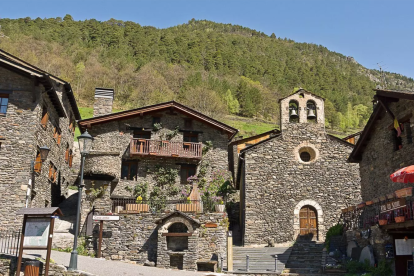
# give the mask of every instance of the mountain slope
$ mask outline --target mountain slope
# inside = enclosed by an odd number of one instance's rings
[[[373,88],[382,82],[380,72],[364,68],[351,58],[331,51],[320,45],[296,42],[271,36],[237,25],[191,20],[186,24],[165,29],[143,26],[133,22],[125,22],[112,19],[105,22],[95,20],[75,21],[68,15],[63,18],[35,19],[25,18],[13,20],[0,18],[1,29],[5,37],[0,37],[0,47],[70,82],[81,105],[91,106],[95,87],[114,87],[116,92],[116,107],[120,109],[133,108],[174,99],[212,116],[219,117],[228,114],[235,114],[247,117],[265,118],[274,121],[278,119],[278,105],[276,100],[292,92],[295,87],[302,87],[327,99],[326,104],[327,122],[329,126],[343,130],[362,127],[370,112]],[[414,89],[414,80],[397,74],[384,73],[384,79],[388,89]]]

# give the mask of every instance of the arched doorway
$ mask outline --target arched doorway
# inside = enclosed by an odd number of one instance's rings
[[[314,228],[316,228],[316,236],[314,232],[313,232],[312,240],[324,241],[325,230],[323,217],[324,217],[323,211],[320,205],[315,201],[311,199],[306,199],[301,201],[295,206],[294,211],[293,227],[294,231],[294,239],[300,238],[302,237],[301,232],[301,210],[303,219],[302,223],[308,220],[308,225],[315,232]],[[313,223],[309,224],[309,218],[316,218],[316,227],[311,227]],[[305,218],[305,211],[304,207],[311,208],[315,215],[312,215],[312,212],[307,211],[306,216],[307,220]],[[307,228],[306,226],[302,228]],[[315,222],[313,225],[315,226]]]
[[[300,239],[311,240],[318,240],[318,229],[317,216],[317,212],[315,208],[309,205],[308,205],[301,207],[299,214],[300,233],[299,234]]]

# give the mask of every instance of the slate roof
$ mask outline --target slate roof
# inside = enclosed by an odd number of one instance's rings
[[[324,98],[317,95],[302,88],[299,89],[293,93],[285,97],[279,99],[278,102],[279,102],[289,97],[298,93],[303,92],[310,94],[315,97],[318,98],[319,98],[325,101],[325,99]]]
[[[46,208],[23,208],[19,210],[18,210],[16,214],[21,215],[32,215],[36,216],[45,215],[56,215],[63,216],[63,214],[59,208],[60,207],[50,207]]]

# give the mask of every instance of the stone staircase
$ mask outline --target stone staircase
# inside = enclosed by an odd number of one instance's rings
[[[68,190],[68,198],[62,202],[59,206],[64,216],[59,218],[60,219],[55,219],[54,232],[52,246],[54,248],[60,248],[64,249],[65,248],[72,247],[74,238],[74,232],[73,228],[76,220],[76,212],[78,196],[78,192],[75,190]]]
[[[288,247],[274,247],[254,248],[250,248],[237,246],[233,246],[233,271],[238,274],[241,273],[246,274],[250,273],[254,274],[263,273],[270,273],[275,272],[275,260],[274,256],[277,255],[278,256],[277,267],[277,272],[281,273],[284,268],[287,261],[289,257],[291,249]],[[249,272],[246,271],[246,255],[249,255]]]
[[[294,276],[300,276],[304,275],[309,276],[314,276],[325,275],[327,274],[322,274],[322,252],[325,244],[321,243],[312,241],[299,240],[293,245],[291,253],[284,269],[281,275],[285,276],[289,275]],[[341,274],[334,274],[337,275],[343,275]]]

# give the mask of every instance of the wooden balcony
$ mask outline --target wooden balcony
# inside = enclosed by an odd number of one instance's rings
[[[191,158],[202,159],[202,143],[180,142],[166,141],[143,139],[131,139],[130,146],[130,155],[148,155],[161,156],[178,157]]]

